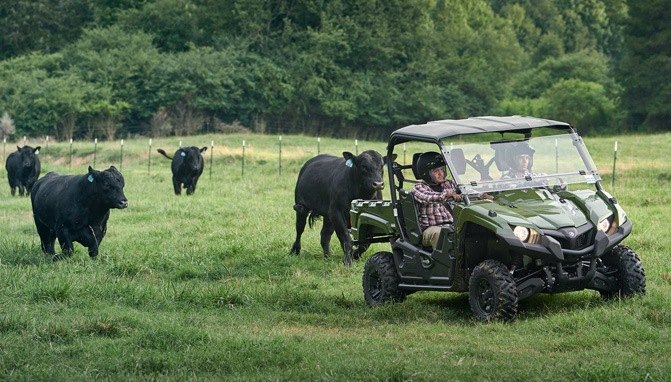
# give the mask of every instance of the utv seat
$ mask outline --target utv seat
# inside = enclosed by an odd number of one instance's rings
[[[401,211],[407,239],[412,245],[421,246],[422,238],[422,232],[419,226],[418,219],[418,210],[412,193],[406,190],[400,189],[399,192]]]

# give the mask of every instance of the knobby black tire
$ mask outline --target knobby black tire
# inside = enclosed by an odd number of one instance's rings
[[[646,291],[646,284],[645,271],[639,258],[635,252],[628,247],[621,245],[617,245],[612,249],[610,254],[606,258],[607,262],[610,263],[617,268],[617,288],[610,292],[602,292],[601,295],[604,299],[610,299],[616,297],[625,298],[637,295],[643,295]]]
[[[365,265],[362,282],[364,297],[368,306],[376,306],[393,301],[402,301],[405,297],[405,293],[399,289],[400,279],[396,271],[392,254],[388,252],[379,252],[369,258]]]
[[[498,261],[489,259],[482,262],[475,267],[469,280],[469,303],[472,311],[477,319],[484,321],[491,321],[498,320],[508,322],[513,321],[516,317],[518,305],[518,293],[515,281],[506,266],[502,263]]]

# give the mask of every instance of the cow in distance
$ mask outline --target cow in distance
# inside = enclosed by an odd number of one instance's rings
[[[128,201],[123,191],[125,183],[122,174],[113,166],[103,171],[97,171],[89,166],[87,174],[81,175],[60,175],[51,171],[36,182],[31,193],[31,198],[34,220],[41,242],[41,247],[44,253],[58,260],[61,256],[55,256],[54,243],[58,238],[64,257],[71,256],[73,249],[73,242],[77,242],[88,248],[89,256],[95,259],[98,253],[99,246],[106,233],[108,219],[110,215],[110,209],[125,209],[128,205]]]
[[[200,148],[192,146],[190,147],[180,147],[171,158],[163,149],[159,148],[157,151],[164,156],[172,161],[171,167],[172,173],[172,180],[175,194],[180,196],[182,187],[186,188],[187,195],[194,194],[198,180],[202,173],[204,168],[204,161],[202,155],[207,149],[207,147]]]
[[[335,232],[341,245],[344,255],[343,261],[345,265],[351,265],[353,258],[358,258],[368,246],[360,246],[354,253],[349,232],[349,214],[351,201],[355,199],[382,199],[381,191],[384,187],[383,174],[383,167],[386,160],[377,151],[369,150],[356,156],[349,152],[344,152],[342,157],[325,154],[319,155],[307,161],[300,170],[295,190],[296,232],[296,238],[289,253],[299,255],[301,248],[301,236],[305,229],[306,221],[312,226],[316,218],[323,217],[323,224],[321,232],[321,241],[324,257],[328,257],[330,253],[330,243],[331,235]]]
[[[20,196],[28,196],[41,171],[41,166],[38,154],[41,147],[39,146],[34,148],[29,146],[17,147],[17,151],[10,154],[7,158],[5,166],[7,172],[9,185],[11,190],[11,195],[15,196],[17,187]]]

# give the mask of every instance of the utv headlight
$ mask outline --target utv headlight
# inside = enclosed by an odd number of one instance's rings
[[[530,231],[529,228],[521,226],[515,226],[513,229],[513,233],[520,241],[524,242],[528,239],[530,235]]]
[[[606,233],[610,230],[611,226],[613,223],[613,216],[612,214],[607,217],[600,220],[597,225],[597,229],[605,233]]]
[[[597,229],[607,234],[607,235],[611,235],[616,232],[619,226],[619,219],[617,219],[612,214],[607,217],[599,221],[597,225]]]
[[[530,244],[535,244],[539,242],[540,234],[534,229],[522,226],[511,226],[514,235],[521,241]]]

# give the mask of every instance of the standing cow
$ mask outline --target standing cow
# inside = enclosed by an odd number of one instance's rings
[[[123,192],[124,180],[122,174],[112,165],[109,169],[102,171],[97,171],[89,166],[87,174],[75,176],[64,176],[51,172],[46,175],[35,183],[31,195],[34,220],[41,240],[41,247],[45,254],[53,256],[55,239],[57,238],[65,256],[70,256],[73,250],[73,242],[78,242],[88,248],[90,258],[95,258],[98,254],[98,248],[106,232],[107,224],[111,208],[123,209],[127,207],[128,201]]]
[[[171,168],[173,173],[172,180],[175,194],[180,196],[182,185],[186,190],[187,195],[194,194],[198,180],[204,169],[204,161],[201,153],[206,151],[207,147],[198,148],[194,146],[189,147],[180,147],[171,158],[164,150],[159,148],[157,151],[167,158],[172,160]]]
[[[24,146],[21,148],[17,146],[17,151],[12,153],[7,157],[6,164],[6,168],[8,176],[9,185],[11,189],[11,196],[15,195],[16,188],[19,188],[19,196],[28,196],[40,173],[41,168],[39,159],[37,155],[41,147],[39,146],[33,148],[29,146]]]
[[[347,265],[351,265],[353,256],[361,253],[353,254],[351,239],[348,232],[349,226],[349,213],[351,201],[355,199],[381,199],[381,191],[384,187],[383,176],[383,167],[386,160],[379,153],[373,150],[368,150],[355,157],[351,152],[343,152],[343,158],[330,155],[319,155],[307,161],[300,170],[295,190],[296,232],[296,238],[290,253],[298,255],[301,249],[300,240],[308,218],[311,226],[315,219],[320,216],[324,217],[323,226],[321,232],[321,245],[323,249],[324,256],[328,257],[330,253],[330,239],[334,231],[339,240],[344,253],[344,258],[343,262]]]

